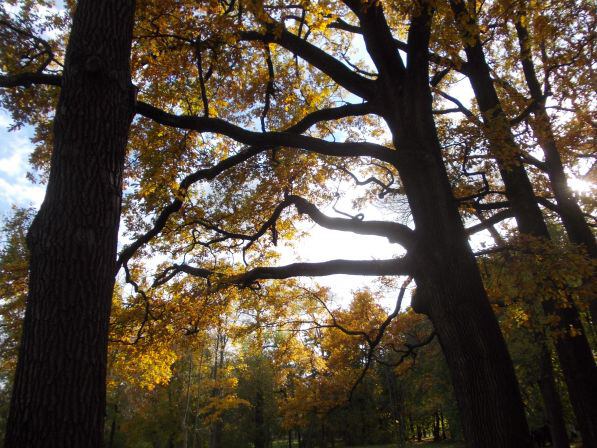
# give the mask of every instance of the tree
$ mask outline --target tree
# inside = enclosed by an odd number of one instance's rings
[[[82,1],[78,3],[73,19],[61,80],[50,82],[61,86],[54,124],[54,144],[51,167],[45,200],[29,231],[28,245],[31,255],[27,305],[8,421],[5,447],[75,446],[102,446],[104,412],[108,326],[116,263],[116,247],[120,214],[125,147],[129,128],[134,112],[134,94],[129,67],[134,7],[134,1]],[[14,78],[2,75],[2,86],[13,85]],[[44,77],[43,66],[33,76]]]
[[[28,251],[26,246],[25,237],[27,230],[34,215],[34,210],[13,208],[12,213],[4,222],[2,231],[4,243],[0,255],[0,296],[3,300],[0,304],[0,385],[0,392],[3,404],[0,408],[0,424],[4,427],[6,422],[15,366],[17,361],[17,354],[27,291]]]
[[[446,57],[428,50],[436,29],[432,2],[365,2],[348,0],[341,3],[323,1],[299,5],[276,2],[143,2],[138,5],[132,66],[134,78],[139,80],[140,99],[134,106],[140,117],[129,140],[128,183],[139,187],[126,198],[125,222],[136,233],[134,242],[121,252],[117,266],[143,299],[157,290],[183,273],[208,281],[194,293],[207,294],[235,285],[257,289],[259,280],[338,274],[383,275],[413,275],[418,285],[414,308],[430,316],[447,359],[468,443],[480,446],[529,446],[528,432],[511,360],[490,306],[446,170],[443,151],[434,120],[433,97],[429,81],[429,64],[445,63]],[[46,252],[40,254],[38,232],[46,227],[59,192],[66,194],[59,181],[74,182],[72,202],[67,196],[55,206],[78,207],[86,220],[83,233],[61,228],[78,241],[95,243],[83,253],[71,251],[79,269],[95,274],[85,286],[86,300],[112,288],[118,220],[125,138],[133,110],[128,64],[132,3],[113,17],[111,8],[102,9],[102,24],[119,29],[114,35],[85,24],[93,7],[82,1],[78,7],[62,76],[48,73],[44,65],[38,72],[24,71],[0,77],[2,87],[49,83],[62,86],[48,197],[31,233],[33,286]],[[293,207],[323,227],[385,237],[407,248],[407,256],[385,260],[342,260],[274,266],[264,237],[271,233],[273,242],[292,235],[289,209]],[[372,160],[373,171],[401,177],[397,189],[375,177],[369,183],[382,188],[380,196],[406,194],[416,230],[394,221],[368,221],[358,214],[347,219],[328,217],[314,203],[333,197],[327,180],[358,166],[354,158]],[[61,113],[68,100],[96,106],[110,119],[88,112],[98,125],[84,149],[91,152],[107,136],[119,137],[105,144],[113,150],[110,168],[78,178],[72,173],[61,174],[63,142],[61,123],[81,123],[80,114],[69,118]],[[108,73],[120,79],[120,91],[111,84],[74,76],[77,59],[69,56],[79,39],[92,43],[96,33],[115,39],[118,56]],[[173,261],[161,266],[151,282],[141,283],[129,265],[144,249],[170,253]],[[373,66],[342,62],[344,45],[361,35]],[[96,191],[82,186],[102,187],[102,182],[90,184],[93,175],[113,183],[92,198],[109,209],[86,211],[81,195]],[[102,293],[102,304],[96,341],[107,338],[108,294]],[[247,269],[216,255],[243,246],[243,258],[253,269]],[[71,84],[78,80],[95,88],[72,99]],[[380,135],[380,124],[389,128],[389,144],[362,140]],[[70,319],[83,327],[91,322],[82,309]],[[156,215],[151,225],[133,218],[139,214]],[[89,57],[89,70],[102,73],[96,57]],[[97,342],[100,368],[106,352]],[[105,240],[100,240],[94,226],[105,229]],[[91,45],[109,53],[112,45]],[[348,137],[344,143],[330,140],[343,134]],[[66,269],[54,282],[74,272]],[[208,188],[198,187],[202,181],[212,181]],[[69,290],[81,282],[68,282]],[[57,217],[70,216],[71,208]],[[396,39],[402,32],[407,42]],[[253,130],[258,120],[262,131]],[[31,344],[25,336],[23,348]],[[90,158],[101,166],[104,161]]]
[[[231,277],[229,282],[249,286],[258,280],[303,275],[357,274],[384,275],[414,274],[420,291],[414,308],[430,315],[439,336],[451,370],[467,437],[471,444],[523,446],[527,444],[526,425],[510,360],[485,294],[449,184],[433,119],[428,73],[428,44],[433,13],[425,3],[403,11],[403,17],[410,17],[407,47],[407,65],[403,63],[381,4],[364,5],[359,2],[346,2],[348,9],[358,21],[357,32],[362,34],[377,71],[376,79],[370,79],[349,69],[332,56],[284,28],[259,5],[250,10],[257,17],[261,31],[250,29],[238,33],[239,41],[279,45],[329,76],[338,86],[363,99],[364,103],[323,109],[311,113],[284,132],[249,132],[216,118],[174,115],[140,103],[138,109],[143,115],[165,125],[193,131],[222,133],[250,147],[213,168],[198,171],[181,181],[177,196],[159,215],[153,227],[121,254],[124,265],[134,251],[153,238],[163,229],[173,213],[181,209],[184,196],[194,182],[210,178],[230,165],[246,160],[256,153],[278,146],[297,147],[329,156],[344,157],[368,156],[398,171],[411,208],[416,231],[395,223],[361,221],[357,219],[329,218],[303,199],[294,195],[287,195],[269,218],[253,236],[208,224],[207,228],[225,237],[254,241],[274,225],[283,209],[292,205],[321,225],[334,229],[386,236],[410,249],[409,256],[398,260],[366,261],[333,261],[317,264],[302,263],[279,267],[260,267]],[[371,143],[336,143],[295,134],[318,120],[365,113],[370,111],[383,118],[392,135],[394,149]],[[184,272],[204,277],[212,277],[212,270],[177,263],[164,272],[169,276]],[[239,13],[232,8],[229,13],[232,17]],[[458,340],[476,342],[462,345]],[[349,28],[339,21],[335,26]],[[160,29],[161,35],[171,33]],[[496,407],[487,407],[488,401]]]

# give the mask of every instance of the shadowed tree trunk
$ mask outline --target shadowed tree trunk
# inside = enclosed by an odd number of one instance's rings
[[[128,133],[134,110],[134,88],[131,83],[129,66],[134,10],[134,0],[80,0],[76,11],[66,53],[61,91],[54,123],[54,146],[46,197],[29,231],[28,242],[31,255],[28,300],[5,441],[6,448],[37,447],[101,447],[106,399],[105,388],[108,327],[115,273],[117,239],[121,205],[122,174]]]
[[[520,60],[528,90],[535,104],[533,114],[536,119],[528,121],[544,154],[545,161],[542,167],[549,179],[552,192],[559,208],[558,212],[571,242],[583,246],[591,258],[597,258],[597,245],[594,235],[587,222],[580,207],[567,183],[567,178],[554,133],[551,121],[546,108],[545,99],[532,57],[531,39],[523,19],[527,14],[525,1],[519,3],[518,12],[515,24],[520,50]],[[593,326],[597,324],[597,300],[591,300],[590,305],[590,312]]]
[[[254,448],[266,448],[267,437],[266,437],[264,409],[264,398],[263,393],[261,389],[261,383],[257,384],[258,389],[256,392],[254,408]]]
[[[541,343],[540,364],[541,377],[538,382],[545,408],[545,411],[554,448],[569,448],[569,443],[565,425],[561,400],[556,387],[551,356],[548,348],[543,340]]]
[[[397,153],[396,165],[407,195],[418,235],[415,275],[418,290],[412,308],[429,316],[437,333],[449,367],[462,419],[466,439],[470,446],[497,447],[530,447],[530,438],[517,383],[509,354],[484,289],[475,259],[470,248],[445,169],[432,111],[432,101],[428,78],[428,50],[431,22],[429,7],[412,19],[408,37],[407,68],[402,67],[400,59],[390,56],[393,41],[380,5],[361,12],[356,5],[353,9],[360,19],[367,48],[378,68],[385,100],[381,112],[392,134]]]

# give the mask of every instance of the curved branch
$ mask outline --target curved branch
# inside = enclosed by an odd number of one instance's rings
[[[372,362],[376,349],[383,337],[387,328],[395,317],[399,314],[407,286],[411,283],[413,277],[408,277],[401,286],[396,303],[395,308],[392,313],[389,314],[381,325],[374,340],[367,338],[369,348],[364,368],[352,387],[349,396],[349,401],[351,401],[354,393],[359,384],[362,382]]]
[[[267,30],[264,34],[256,31],[246,31],[239,34],[240,40],[249,41],[258,41],[277,44],[285,48],[292,53],[300,57],[310,64],[323,72],[348,91],[362,98],[367,99],[373,98],[376,88],[375,82],[360,75],[352,71],[345,65],[327,53],[316,46],[286,30],[282,24],[272,23],[267,25]]]
[[[287,198],[296,206],[298,212],[302,214],[307,214],[314,222],[323,227],[332,230],[347,231],[358,234],[365,235],[373,235],[385,237],[392,243],[398,243],[407,248],[412,247],[415,243],[415,232],[406,225],[388,221],[365,221],[357,219],[350,219],[330,217],[324,214],[313,204],[301,197],[292,195]]]
[[[317,138],[306,136],[293,132],[255,132],[244,129],[222,119],[184,115],[174,115],[142,102],[138,102],[136,109],[138,113],[163,125],[200,132],[209,132],[224,135],[244,144],[263,146],[284,146],[302,149],[324,155],[333,156],[351,157],[368,156],[386,162],[393,162],[396,156],[396,152],[382,145],[366,142],[350,142],[336,143]]]

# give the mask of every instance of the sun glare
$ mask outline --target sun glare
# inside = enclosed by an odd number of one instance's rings
[[[587,194],[591,192],[595,189],[595,184],[591,182],[573,177],[568,178],[568,185],[574,192],[583,194]]]

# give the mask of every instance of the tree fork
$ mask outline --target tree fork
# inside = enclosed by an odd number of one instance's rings
[[[126,144],[135,106],[135,90],[130,77],[130,59],[135,0],[79,0],[75,14],[65,59],[61,90],[54,123],[55,141],[46,196],[29,232],[28,243],[31,254],[29,292],[5,442],[5,447],[102,447],[103,443],[108,328],[116,265],[116,251],[121,205],[122,177]]]

